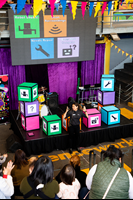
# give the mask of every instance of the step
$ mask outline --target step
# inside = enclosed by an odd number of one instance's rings
[[[124,78],[125,79],[131,80],[129,81],[132,82],[133,80],[133,73],[128,71],[125,69],[118,69],[120,70],[115,70],[115,76],[116,74],[118,78],[119,76]]]
[[[128,70],[129,72],[133,72],[133,63],[124,63],[124,69]]]
[[[128,106],[132,108],[133,108],[133,103],[132,102],[128,102]]]
[[[115,77],[116,83],[114,84],[118,85],[118,88],[120,83],[121,85],[121,87],[125,88],[127,85],[131,83],[130,80],[124,78],[116,74]]]

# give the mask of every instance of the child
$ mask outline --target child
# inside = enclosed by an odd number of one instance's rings
[[[75,171],[73,167],[69,164],[67,165],[65,165],[61,171],[60,177],[62,182],[59,184],[60,190],[58,194],[57,195],[59,198],[64,199],[78,199],[78,194],[80,189],[80,185],[79,181],[75,178]]]
[[[0,156],[0,176],[2,176],[2,164],[7,160],[5,159],[9,156],[6,154],[2,155],[4,156]]]

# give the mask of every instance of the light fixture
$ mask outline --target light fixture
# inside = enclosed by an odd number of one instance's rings
[[[119,41],[120,39],[120,38],[117,33],[110,33],[111,36],[114,41]]]

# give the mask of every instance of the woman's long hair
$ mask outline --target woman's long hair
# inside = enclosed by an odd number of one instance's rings
[[[20,149],[15,152],[14,161],[14,165],[18,168],[16,169],[21,169],[22,166],[25,166],[29,164],[28,160],[26,156],[25,152]]]
[[[111,146],[107,149],[108,150],[104,152],[104,159],[108,157],[110,160],[111,165],[114,165],[114,161],[113,163],[114,159],[120,160],[118,159],[121,158],[122,158],[122,151],[114,146],[115,145],[109,145]]]
[[[54,174],[52,173],[54,173],[54,169],[53,164],[50,158],[46,156],[43,156],[39,158],[36,162],[33,170],[30,176],[29,177],[33,183],[34,183],[35,187],[40,184],[42,184],[46,185],[48,183],[52,182]]]
[[[75,105],[77,107],[79,108],[77,109],[82,111],[83,110],[81,105],[78,103],[76,102],[71,105]]]

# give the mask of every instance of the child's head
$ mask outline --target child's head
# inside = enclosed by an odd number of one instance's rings
[[[38,159],[37,157],[31,157],[29,160],[29,174],[31,174]]]
[[[62,182],[66,184],[67,185],[72,185],[72,184],[75,180],[75,171],[73,167],[69,164],[68,164],[66,165],[65,165],[61,171],[60,177]]]
[[[70,160],[70,165],[71,165],[75,168],[79,166],[80,166],[80,157],[77,155],[75,155],[71,157]]]

